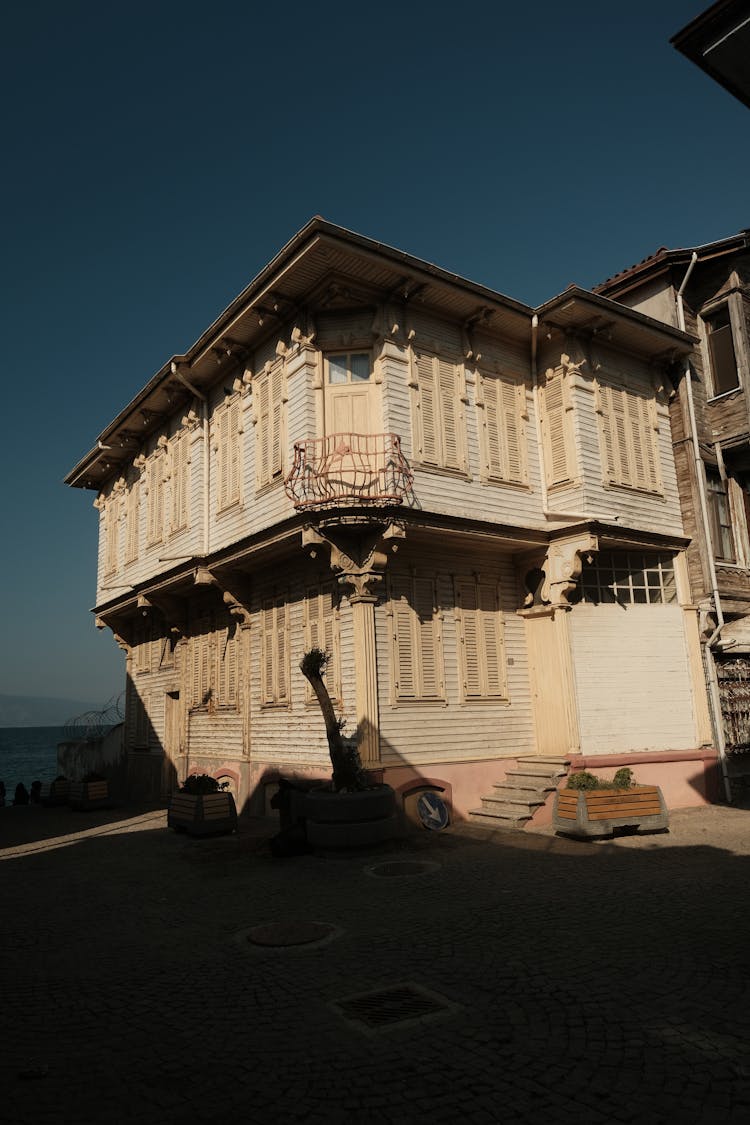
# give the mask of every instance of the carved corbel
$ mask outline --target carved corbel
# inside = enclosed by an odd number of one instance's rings
[[[406,532],[401,521],[390,521],[372,528],[362,528],[358,526],[342,525],[320,529],[310,525],[303,530],[303,546],[314,559],[321,548],[327,550],[330,566],[336,575],[338,583],[344,587],[350,587],[349,597],[352,602],[360,600],[377,600],[378,592],[390,556],[397,551]]]
[[[187,608],[185,599],[173,595],[162,593],[153,593],[148,595],[147,602],[159,611],[168,625],[169,631],[174,640],[178,640],[188,632],[187,619]]]
[[[581,554],[598,551],[598,539],[589,533],[555,541],[550,545],[543,567],[545,578],[541,588],[541,602],[554,606],[564,607],[569,605],[569,595],[577,588],[583,562]]]
[[[214,579],[222,594],[222,600],[229,613],[239,624],[241,628],[249,627],[251,623],[251,584],[246,575],[236,573],[218,574]]]

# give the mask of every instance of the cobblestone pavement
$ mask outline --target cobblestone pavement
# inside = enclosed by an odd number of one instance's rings
[[[715,807],[674,813],[670,834],[587,843],[558,839],[551,832],[491,834],[461,826],[440,834],[421,832],[379,851],[272,859],[264,838],[274,827],[265,822],[244,823],[239,836],[194,840],[167,831],[162,808],[85,813],[33,808],[0,810],[0,884],[2,891],[0,1117],[13,1125],[120,1123],[335,1122],[606,1123],[737,1123],[750,1121],[750,991],[747,972],[750,810]],[[369,1032],[344,1019],[335,1001],[396,984],[414,985],[450,1002],[434,1016]],[[281,921],[327,922],[338,928],[326,942],[292,948],[255,947],[246,939],[250,927]],[[424,873],[377,878],[375,864],[426,861]]]

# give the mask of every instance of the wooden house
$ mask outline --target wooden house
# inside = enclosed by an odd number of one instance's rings
[[[670,421],[671,370],[691,354],[692,338],[677,328],[574,286],[536,310],[423,261],[315,218],[297,234],[187,351],[166,362],[67,477],[69,485],[94,490],[101,524],[96,622],[111,629],[127,654],[127,753],[132,792],[157,797],[196,769],[230,780],[240,806],[263,811],[266,791],[281,776],[325,777],[329,770],[323,723],[298,666],[304,650],[314,645],[329,650],[329,690],[371,776],[391,782],[407,809],[423,788],[440,790],[458,818],[478,809],[493,823],[523,823],[549,815],[548,795],[571,765],[610,771],[635,761],[638,780],[662,783],[671,805],[705,801],[715,760],[701,659],[698,613],[691,597]]]
[[[675,391],[670,404],[670,416],[684,527],[690,541],[686,554],[692,597],[701,610],[703,640],[710,692],[716,716],[718,750],[735,756],[750,751],[750,539],[747,528],[750,499],[750,232],[745,232],[695,248],[659,251],[600,285],[597,291],[673,326],[686,328],[696,341],[688,360],[675,368]]]

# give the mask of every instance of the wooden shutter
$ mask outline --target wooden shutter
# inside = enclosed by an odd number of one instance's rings
[[[482,643],[481,651],[483,656],[484,666],[483,686],[487,697],[504,697],[506,693],[505,658],[502,625],[497,587],[492,584],[479,583],[478,588],[478,613]]]
[[[187,526],[188,502],[188,485],[187,481],[188,469],[188,437],[184,435],[174,439],[171,452],[172,463],[171,480],[172,489],[171,496],[171,524],[172,530],[178,530]]]
[[[394,576],[390,582],[393,637],[393,662],[394,698],[398,700],[412,700],[418,698],[413,629],[412,625],[413,611],[411,605],[411,578],[403,576]]]
[[[436,392],[432,357],[419,354],[415,358],[417,373],[418,395],[418,434],[417,451],[420,460],[427,464],[439,465],[438,426],[438,404]]]
[[[523,395],[525,391],[523,384],[511,379],[494,376],[480,376],[484,406],[485,468],[488,476],[500,480],[522,483],[526,480],[523,422]]]
[[[546,468],[548,484],[552,485],[569,480],[568,454],[565,418],[566,409],[563,376],[559,374],[549,377],[543,389],[545,453],[546,457]]]
[[[605,384],[600,384],[599,391],[603,462],[605,479],[612,483],[618,480],[615,446],[615,438],[613,424],[613,406],[612,401],[613,389]]]
[[[132,481],[127,496],[126,519],[126,561],[133,561],[138,557],[139,535],[139,481]]]
[[[269,375],[270,390],[269,388],[270,429],[268,479],[272,479],[283,472],[283,449],[282,432],[283,410],[283,383],[284,373],[280,363]]]
[[[415,578],[413,584],[413,601],[415,614],[416,648],[418,658],[419,694],[421,698],[435,698],[441,695],[442,681],[435,616],[435,599],[434,580],[430,578]]]
[[[477,614],[478,607],[476,585],[473,581],[457,582],[457,591],[460,610],[463,678],[462,691],[463,697],[468,699],[482,696],[482,684],[480,654],[481,645],[479,625]]]
[[[442,359],[436,359],[438,382],[439,387],[442,455],[442,465],[447,468],[460,469],[459,415],[457,386],[457,369],[455,365]]]
[[[523,418],[525,412],[523,408],[524,384],[502,378],[499,387],[502,397],[502,413],[507,461],[506,466],[507,480],[520,483],[524,481],[525,473]]]
[[[196,631],[192,639],[192,707],[198,707],[203,706],[211,686],[211,620],[205,616],[196,621],[195,626]]]
[[[228,410],[228,455],[229,459],[228,474],[228,502],[233,503],[240,499],[241,452],[240,439],[240,403],[236,400]]]
[[[120,509],[119,498],[110,496],[105,509],[106,531],[105,573],[110,574],[116,571],[118,563],[119,531],[119,525]]]
[[[485,459],[485,466],[488,476],[504,480],[504,468],[503,445],[501,435],[501,407],[498,401],[499,380],[489,377],[481,377],[484,406],[484,424],[486,448]]]
[[[276,644],[276,681],[277,687],[276,702],[287,702],[289,697],[288,646],[287,621],[285,607],[282,603],[277,603],[275,608],[276,616],[275,628]]]
[[[256,458],[257,462],[256,467],[257,480],[259,487],[271,479],[270,458],[271,441],[270,392],[269,380],[267,375],[262,375],[256,383],[255,393],[257,397],[256,406]]]

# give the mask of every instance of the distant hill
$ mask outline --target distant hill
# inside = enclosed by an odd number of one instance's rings
[[[90,710],[102,710],[108,702],[102,700],[94,702],[45,697],[6,695],[0,693],[0,727],[62,726],[70,719]]]

